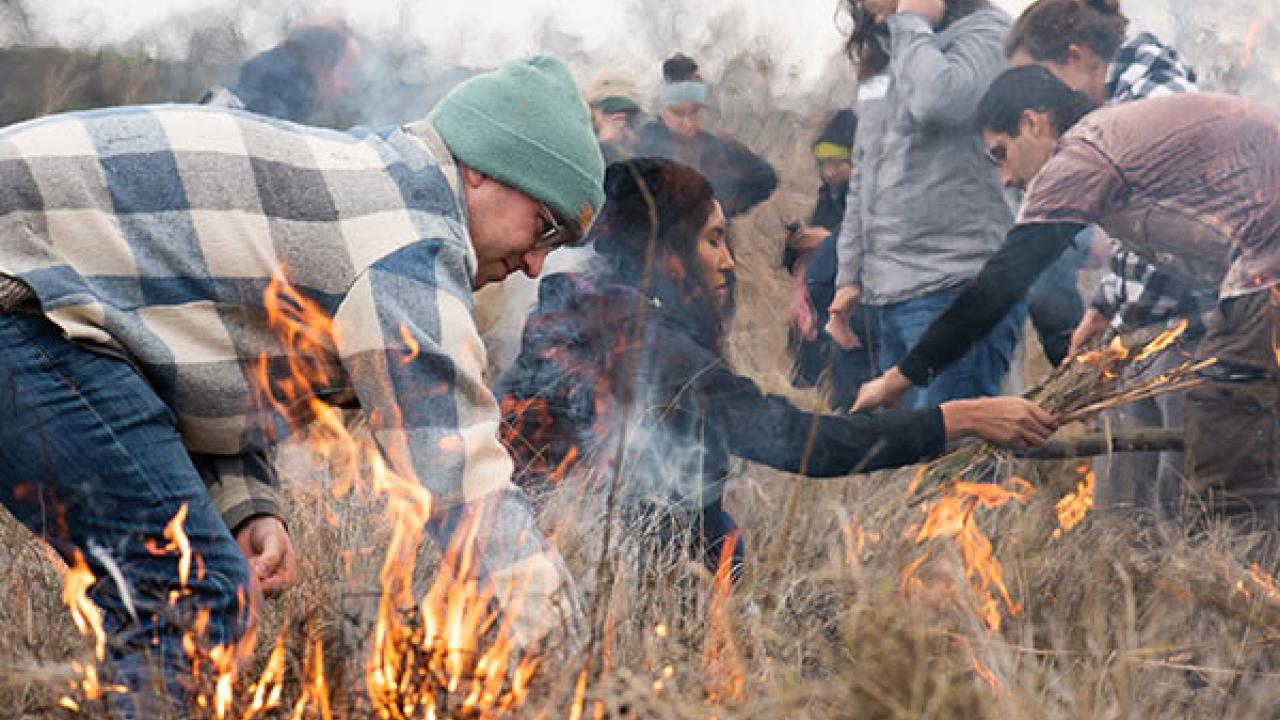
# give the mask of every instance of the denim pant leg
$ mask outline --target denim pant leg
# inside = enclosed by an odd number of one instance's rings
[[[939,374],[927,388],[911,390],[904,399],[905,407],[920,408],[936,405],[949,400],[999,395],[1003,379],[1009,368],[1027,311],[1025,302],[1021,302],[960,360]],[[884,308],[882,336],[895,335],[893,342],[887,347],[882,343],[882,350],[891,350],[899,353],[888,366],[892,366],[917,344],[931,323],[947,309],[959,294],[955,289],[933,293]]]
[[[69,559],[81,553],[97,580],[88,592],[102,611],[118,681],[134,690],[131,696],[116,701],[125,716],[146,716],[151,689],[162,688],[169,697],[182,703],[181,683],[188,666],[182,647],[182,634],[199,609],[210,611],[207,646],[231,643],[244,634],[250,617],[240,598],[247,597],[248,565],[215,507],[178,436],[171,411],[127,363],[68,343],[51,323],[39,315],[0,315],[0,496],[0,500],[15,517]],[[183,596],[171,607],[168,594],[180,589],[177,554],[156,555],[146,545],[164,547],[163,530],[184,504],[189,508],[184,527],[196,556]],[[124,588],[112,577],[117,569]]]
[[[908,334],[904,325],[903,306],[912,301],[873,308],[880,332],[876,346],[875,361],[877,374],[882,375],[897,364],[913,346],[907,339]],[[923,392],[918,388],[912,388],[903,396],[903,408],[917,408],[923,401]]]
[[[1046,356],[1054,367],[1060,365],[1069,349],[1070,339],[1084,314],[1084,304],[1077,286],[1077,275],[1087,256],[1087,251],[1073,243],[1041,275],[1028,291],[1027,299],[1032,323],[1037,333]]]

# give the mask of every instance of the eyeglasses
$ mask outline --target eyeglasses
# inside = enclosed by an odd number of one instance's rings
[[[566,226],[557,221],[554,215],[546,205],[540,205],[540,213],[543,224],[543,228],[539,233],[534,243],[534,249],[553,249],[572,241],[572,235]]]
[[[1004,145],[994,145],[987,148],[987,155],[989,160],[998,167],[1002,167],[1007,159],[1007,147]]]

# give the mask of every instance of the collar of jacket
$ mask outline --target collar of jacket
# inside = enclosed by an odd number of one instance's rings
[[[474,279],[479,264],[470,236],[469,215],[464,194],[465,190],[458,163],[432,124],[426,120],[422,120],[404,125],[402,129],[410,137],[418,141],[437,164],[445,178],[453,195],[454,203],[467,235],[467,269],[470,277]]]

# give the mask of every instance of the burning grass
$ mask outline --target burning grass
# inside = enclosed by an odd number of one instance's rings
[[[608,598],[598,596],[598,523],[558,524],[557,540],[589,600],[607,610],[598,628],[603,660],[588,667],[586,656],[550,657],[521,677],[519,658],[507,657],[503,682],[491,697],[521,700],[480,710],[474,704],[476,655],[433,651],[427,619],[450,614],[421,601],[395,616],[394,642],[377,645],[376,630],[384,615],[381,552],[393,536],[385,496],[353,492],[332,496],[343,483],[296,445],[285,448],[294,531],[303,559],[301,588],[266,608],[256,654],[221,707],[216,673],[204,676],[206,704],[192,712],[196,718],[563,717],[755,718],[1152,717],[1265,718],[1280,710],[1276,637],[1280,616],[1272,558],[1254,539],[1216,532],[1196,541],[1079,511],[1090,479],[1072,463],[1020,463],[1009,457],[1000,472],[1017,472],[1024,482],[958,484],[955,512],[930,514],[903,491],[919,479],[916,469],[839,481],[809,481],[800,493],[787,564],[769,578],[758,561],[736,587],[689,558],[672,555],[643,568],[632,560],[646,551],[642,536],[627,537]],[[3,527],[5,591],[16,601],[0,607],[8,631],[0,637],[0,701],[18,717],[106,717],[102,703],[80,701],[77,714],[58,703],[83,676],[72,663],[91,663],[94,645],[83,643],[59,599],[64,585],[55,563],[19,528]],[[729,496],[753,557],[764,559],[780,537],[779,502],[795,479],[756,467],[744,467]],[[420,601],[443,587],[439,554],[428,546],[404,558],[413,571],[406,592]],[[976,557],[999,562],[1003,579],[985,600],[971,591]],[[943,540],[971,533],[979,520],[991,541],[973,551]],[[371,645],[395,659],[380,666],[408,670],[376,676],[369,663]],[[482,613],[470,628],[479,649],[495,647]],[[182,562],[181,538],[173,525],[163,550]],[[904,596],[903,571],[919,558],[925,536],[929,560],[914,570]]]

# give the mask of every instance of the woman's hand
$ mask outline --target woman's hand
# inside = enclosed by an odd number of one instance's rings
[[[1046,411],[1031,401],[1018,397],[1007,396],[945,402],[941,406],[948,440],[977,436],[997,446],[1017,450],[1021,450],[1044,443],[1057,429],[1057,421]]]
[[[890,15],[898,11],[899,0],[864,0],[863,5],[864,10],[871,15],[877,23],[882,23]]]

